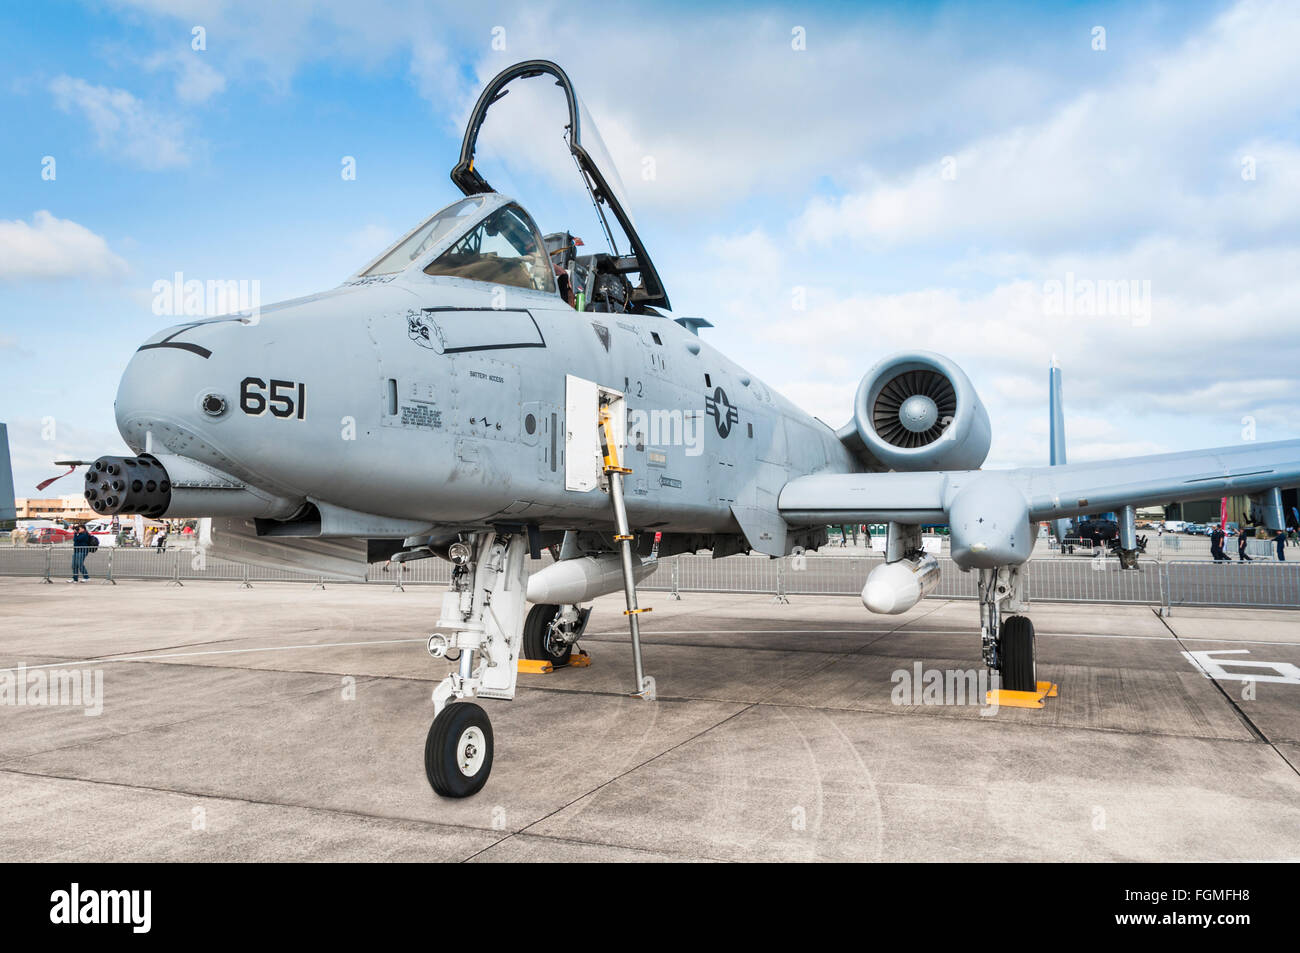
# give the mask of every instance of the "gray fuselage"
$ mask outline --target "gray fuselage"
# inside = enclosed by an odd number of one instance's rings
[[[564,448],[566,374],[624,393],[627,407],[627,509],[636,529],[699,533],[738,532],[733,505],[777,516],[777,495],[793,476],[862,469],[829,427],[801,411],[685,328],[662,315],[577,312],[554,294],[428,275],[413,267],[396,275],[352,281],[332,291],[261,308],[253,317],[208,319],[159,332],[134,356],[123,377],[115,406],[119,429],[132,449],[179,454],[209,465],[276,495],[399,520],[468,528],[509,521],[553,529],[605,528],[611,524],[607,494],[566,490]],[[203,401],[213,394],[225,400],[222,415],[206,413]]]

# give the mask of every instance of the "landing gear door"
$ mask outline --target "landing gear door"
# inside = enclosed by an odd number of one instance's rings
[[[602,459],[599,438],[599,389],[597,383],[566,374],[565,423],[564,439],[565,453],[565,489],[571,491],[586,492],[599,487],[602,471]]]

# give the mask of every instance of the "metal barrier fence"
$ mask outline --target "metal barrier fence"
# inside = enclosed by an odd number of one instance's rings
[[[1211,550],[1211,541],[1209,537],[1201,536],[1184,536],[1170,534],[1158,537],[1147,533],[1147,555],[1154,555],[1160,553],[1169,557],[1183,555],[1209,559]],[[1262,537],[1249,537],[1247,541],[1246,554],[1253,559],[1275,559],[1275,545],[1272,540]],[[1238,543],[1236,537],[1228,537],[1224,544],[1225,551],[1231,559],[1237,559]],[[1289,550],[1294,549],[1300,559],[1300,551],[1288,541],[1287,546]]]
[[[1195,560],[1140,560],[1138,571],[1121,571],[1115,558],[1043,557],[1028,562],[1028,589],[1031,601],[1134,604],[1157,606],[1221,606],[1300,609],[1300,562],[1219,562]],[[681,555],[662,560],[639,587],[647,591],[744,593],[782,598],[793,595],[858,595],[870,571],[883,561],[880,555],[813,555],[775,559],[756,556],[735,556],[716,560],[706,555]],[[332,576],[249,566],[226,560],[205,558],[192,549],[101,548],[86,559],[93,581],[112,583],[125,579],[166,581],[181,585],[190,580],[232,581],[248,586],[261,582],[304,582],[319,585],[347,581]],[[0,547],[0,575],[36,577],[52,581],[70,577],[73,550],[69,545]],[[382,563],[369,566],[366,584],[407,585],[444,585],[450,581],[451,566],[440,559],[425,559],[402,564]],[[939,557],[941,579],[933,598],[975,599],[976,573],[962,573],[949,557]],[[549,555],[528,565],[534,572],[550,564]]]

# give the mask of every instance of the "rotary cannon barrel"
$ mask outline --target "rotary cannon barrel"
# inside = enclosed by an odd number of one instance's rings
[[[88,467],[85,477],[85,496],[91,508],[101,516],[127,514],[157,517],[166,512],[171,500],[171,481],[166,470],[158,460],[147,453],[137,457],[102,456]]]

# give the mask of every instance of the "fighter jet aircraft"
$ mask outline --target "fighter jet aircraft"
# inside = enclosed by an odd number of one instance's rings
[[[953,561],[978,575],[981,656],[1009,690],[1036,686],[1034,631],[1026,612],[1025,579],[1038,521],[1111,510],[1120,514],[1120,563],[1136,568],[1134,505],[1255,493],[1269,528],[1282,526],[1279,488],[1300,485],[1300,440],[1109,461],[1007,470],[981,470],[990,446],[990,420],[968,376],[944,355],[918,351],[882,357],[862,377],[849,422],[837,431],[807,414],[699,337],[703,319],[672,316],[664,285],[635,229],[617,174],[567,74],[553,62],[534,60],[511,66],[488,83],[472,113],[452,179],[463,193],[335,289],[259,310],[171,326],[145,341],[124,371],[115,405],[117,425],[134,456],[102,456],[88,467],[85,494],[97,513],[212,518],[204,542],[212,555],[329,574],[362,576],[369,562],[435,557],[455,566],[427,651],[458,664],[436,687],[424,761],[428,780],[439,796],[464,797],[482,789],[493,764],[493,733],[487,714],[472,698],[513,698],[520,657],[565,660],[586,626],[591,599],[624,588],[637,694],[653,700],[656,687],[641,665],[636,584],[658,558],[706,549],[718,557],[749,552],[778,557],[823,544],[828,524],[889,523],[886,559],[864,582],[863,602],[874,613],[906,612],[937,585],[940,567],[921,545],[922,524],[949,524]],[[608,240],[609,250],[579,255],[569,222],[556,222],[549,243],[521,203],[495,191],[475,164],[478,134],[490,108],[516,84],[540,79],[557,84],[567,105],[564,138]],[[529,577],[525,564],[548,548],[555,563]]]

